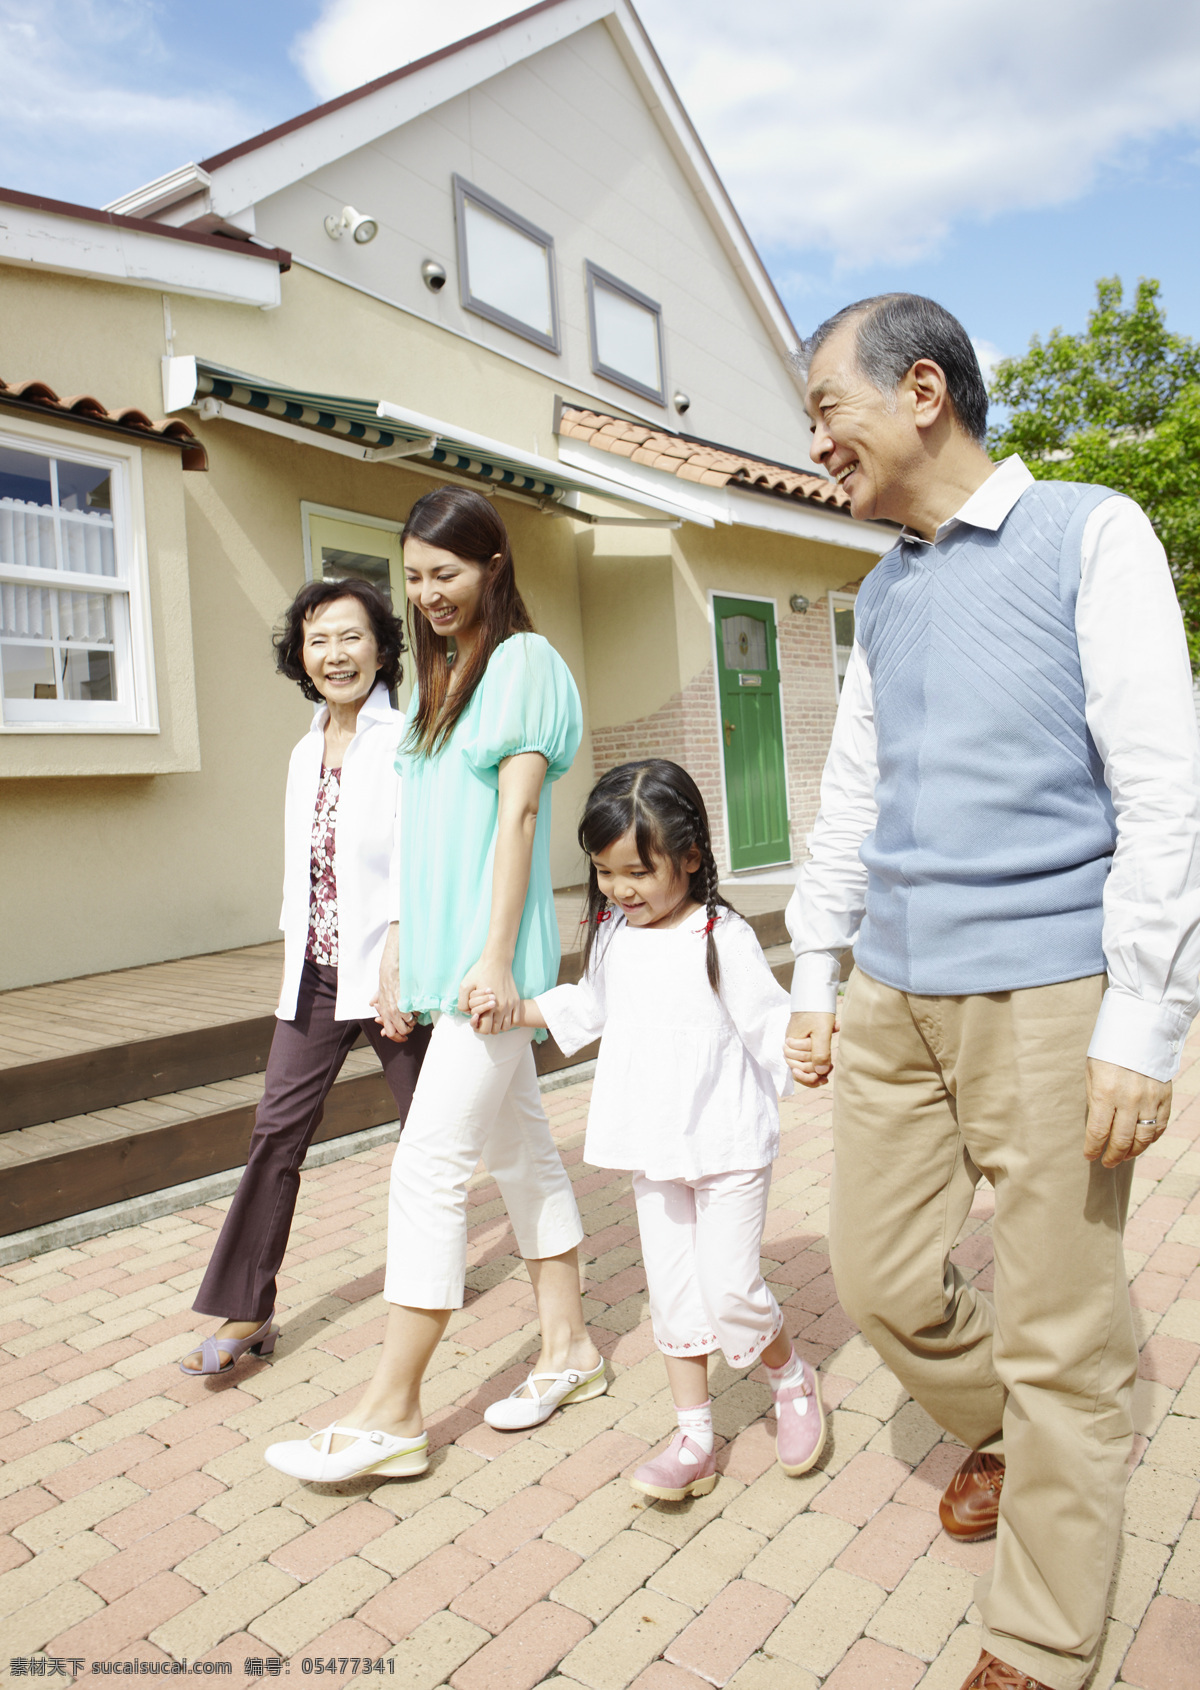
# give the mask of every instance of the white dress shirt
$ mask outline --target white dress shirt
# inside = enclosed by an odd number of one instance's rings
[[[1200,746],[1186,638],[1165,553],[1147,517],[1133,501],[1116,495],[1100,503],[1087,519],[1082,538],[1080,587],[1075,617],[1088,727],[1101,758],[1116,817],[1117,843],[1103,898],[1102,940],[1109,978],[1089,1054],[1165,1081],[1177,1074],[1182,1043],[1200,1004]],[[845,675],[832,742],[822,779],[820,811],[786,916],[796,958],[791,997],[793,1010],[834,1011],[842,953],[856,940],[864,912],[868,876],[858,851],[876,824],[877,763],[872,682],[863,648],[856,643]],[[995,532],[1034,478],[1018,456],[1007,458],[927,544],[936,546],[959,522]]]
[[[377,993],[380,961],[388,926],[399,910],[398,839],[400,783],[394,762],[404,717],[391,706],[386,687],[378,682],[359,711],[355,733],[344,754],[337,813],[335,848],[338,930],[338,981],[335,1020],[375,1019],[369,1000]],[[279,922],[285,939],[284,977],[276,1017],[294,1019],[307,945],[311,888],[310,862],[313,819],[323,760],[328,705],[316,705],[310,729],[291,754],[285,800],[283,905]]]
[[[720,995],[710,987],[706,966],[705,912],[701,909],[672,929],[631,928],[619,912],[601,928],[589,970],[578,984],[554,987],[535,999],[552,1034],[566,1056],[600,1036],[601,1044],[589,1110],[583,1157],[593,1166],[642,1172],[652,1180],[689,1180],[770,1165],[777,1153],[779,1133],[778,1095],[792,1092],[792,1077],[782,1057],[790,1009],[787,993],[776,983],[753,928],[737,913],[722,910],[713,932],[720,965]]]

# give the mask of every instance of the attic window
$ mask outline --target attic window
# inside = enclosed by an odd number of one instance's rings
[[[558,354],[560,349],[553,237],[455,174],[454,182],[461,302],[464,308]]]
[[[665,403],[661,307],[639,291],[588,261],[586,267],[593,372],[660,405]]]

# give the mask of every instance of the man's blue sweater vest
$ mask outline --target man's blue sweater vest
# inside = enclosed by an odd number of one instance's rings
[[[960,524],[936,547],[901,541],[869,574],[857,598],[857,632],[872,675],[879,769],[877,826],[860,851],[869,873],[865,918],[854,956],[866,974],[903,991],[936,995],[985,994],[1103,974],[1102,895],[1116,841],[1113,806],[1085,717],[1085,696],[1074,618],[1080,582],[1082,534],[1087,517],[1112,492],[1100,487],[1044,481],[1027,488],[996,532]]]

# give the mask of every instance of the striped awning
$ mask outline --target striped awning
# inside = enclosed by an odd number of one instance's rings
[[[534,499],[561,502],[583,493],[682,517],[673,503],[612,486],[605,478],[527,453],[387,401],[308,391],[218,365],[201,357],[168,359],[168,410],[211,401],[219,403],[225,416],[240,411],[275,420],[289,429],[308,430],[361,446],[363,458],[377,462],[417,460],[452,473],[487,482]]]

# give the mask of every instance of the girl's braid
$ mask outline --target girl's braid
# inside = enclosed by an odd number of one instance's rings
[[[720,894],[718,872],[708,833],[700,815],[689,801],[681,796],[680,800],[692,821],[695,833],[695,843],[701,854],[701,862],[698,872],[701,882],[706,914],[706,964],[710,985],[714,992],[719,991],[720,977],[719,957],[713,931],[717,920],[719,907],[727,907]]]

